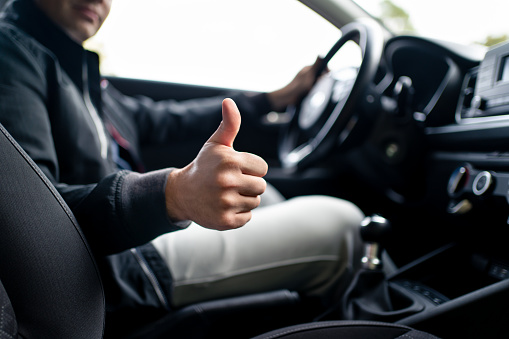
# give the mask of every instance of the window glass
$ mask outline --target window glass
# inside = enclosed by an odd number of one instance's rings
[[[507,23],[507,14],[509,10],[509,2],[498,0],[464,0],[460,1],[442,0],[410,1],[406,0],[354,0],[367,11],[382,21],[389,29],[398,34],[417,34],[423,36],[465,44],[479,44],[490,46],[505,41],[509,39],[509,29]]]
[[[300,2],[293,0],[123,0],[114,2],[109,18],[96,36],[87,42],[87,47],[101,54],[101,66],[103,74],[125,77],[138,78],[223,87],[267,91],[276,89],[288,83],[303,66],[313,63],[318,55],[324,55],[340,36],[339,30]]]

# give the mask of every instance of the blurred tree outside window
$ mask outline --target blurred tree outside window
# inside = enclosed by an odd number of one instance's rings
[[[507,14],[509,10],[509,2],[497,0],[464,0],[460,1],[452,0],[428,0],[424,1],[410,0],[353,0],[385,25],[388,29],[396,34],[411,34],[465,44],[478,44],[490,46],[509,40],[509,27],[507,23]]]

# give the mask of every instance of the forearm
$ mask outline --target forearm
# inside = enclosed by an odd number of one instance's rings
[[[103,97],[107,110],[114,112],[122,112],[132,116],[131,120],[136,124],[131,127],[135,130],[141,144],[164,144],[170,141],[182,140],[190,136],[207,138],[214,130],[221,120],[221,102],[226,97],[231,97],[237,104],[242,114],[244,121],[249,124],[259,122],[261,116],[270,112],[272,108],[266,94],[262,93],[238,92],[207,98],[200,98],[181,101],[169,100],[155,101],[147,97],[132,97],[122,94],[110,84],[106,89]],[[125,118],[120,121],[125,123]]]
[[[173,170],[167,169],[144,174],[140,174],[128,171],[122,171],[105,178],[95,185],[78,186],[56,185],[59,191],[73,211],[88,241],[96,252],[103,254],[109,254],[119,252],[145,243],[162,234],[182,229],[188,226],[188,222],[174,223],[167,217],[164,191],[168,174]]]

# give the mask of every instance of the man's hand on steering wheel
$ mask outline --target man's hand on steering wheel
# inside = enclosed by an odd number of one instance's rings
[[[288,110],[292,117],[290,121],[286,126],[279,143],[279,156],[282,166],[289,170],[294,170],[315,164],[328,155],[337,146],[341,146],[354,129],[364,125],[358,122],[363,118],[359,113],[359,104],[368,98],[367,91],[371,88],[382,57],[384,35],[379,24],[372,20],[364,19],[350,23],[341,28],[342,35],[323,60],[319,59],[312,67],[316,67],[314,75],[309,71],[307,86],[300,94],[305,95],[303,101],[297,100],[293,110]],[[345,44],[352,41],[360,47],[362,60],[360,66],[354,69],[331,70],[329,75],[318,79],[315,74],[320,72]]]
[[[316,82],[319,77],[327,72],[328,70],[324,64],[323,59],[318,57],[313,65],[307,66],[300,70],[294,78],[284,87],[275,91],[268,93],[268,97],[271,104],[272,109],[277,112],[283,111],[286,107],[297,105],[302,98],[309,92]]]

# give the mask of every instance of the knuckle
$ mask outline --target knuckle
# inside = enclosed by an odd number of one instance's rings
[[[236,219],[235,215],[232,213],[225,213],[220,220],[220,222],[223,228],[226,229],[232,229],[237,228],[240,226]]]
[[[237,152],[233,152],[235,153],[229,153],[223,157],[222,161],[221,162],[221,169],[225,170],[229,170],[234,169],[239,167],[239,165],[240,159],[239,161]]]
[[[218,200],[220,211],[223,211],[223,213],[226,213],[235,206],[236,202],[234,198],[227,194],[222,194],[219,198]]]
[[[225,189],[230,188],[235,186],[235,176],[232,172],[228,171],[222,171],[218,173],[217,174],[215,179],[217,186],[221,189]]]

